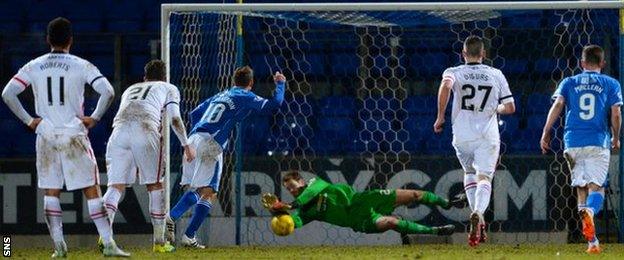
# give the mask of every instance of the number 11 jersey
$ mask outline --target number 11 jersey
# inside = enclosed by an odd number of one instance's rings
[[[90,83],[91,87],[97,81],[102,80],[106,80],[95,66],[87,61],[71,54],[59,52],[53,52],[41,56],[29,62],[20,69],[13,79],[25,88],[32,85],[35,102],[35,106],[36,114],[44,120],[46,125],[51,125],[54,133],[71,134],[86,134],[86,129],[83,125],[80,117],[84,116],[83,106],[85,85]]]
[[[126,89],[122,95],[121,100],[120,107],[113,121],[113,128],[122,124],[136,122],[144,123],[148,126],[155,130],[159,129],[161,122],[162,112],[165,107],[172,104],[179,105],[180,99],[180,93],[176,86],[162,81],[147,81],[132,85]]]
[[[500,142],[497,120],[497,114],[496,109],[498,105],[513,102],[514,100],[509,88],[508,82],[500,70],[491,67],[480,63],[469,63],[462,65],[446,69],[443,74],[443,81],[452,81],[452,87],[453,96],[452,107],[452,117],[453,139],[454,144],[482,139]]]
[[[606,75],[591,71],[586,71],[577,75],[563,79],[552,97],[555,99],[560,96],[564,98],[566,106],[566,117],[564,136],[565,149],[569,148],[591,146],[597,146],[605,148],[610,148],[610,135],[608,123],[610,110],[612,106],[622,105],[621,87],[618,81]]]

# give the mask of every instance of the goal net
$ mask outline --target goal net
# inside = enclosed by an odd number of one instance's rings
[[[507,78],[516,102],[517,113],[499,119],[502,140],[500,163],[493,182],[492,202],[485,216],[492,242],[574,242],[580,238],[575,192],[570,188],[569,169],[562,156],[562,119],[557,123],[553,140],[554,154],[540,155],[539,139],[551,101],[550,96],[561,79],[580,72],[579,60],[582,46],[599,43],[606,51],[607,63],[604,73],[619,78],[618,8],[623,7],[617,1],[573,2],[566,4],[531,2],[522,4],[488,3],[404,4],[351,4],[163,5],[163,56],[168,64],[170,81],[181,89],[184,116],[203,100],[232,85],[231,76],[237,65],[251,65],[255,75],[254,92],[267,98],[275,90],[271,75],[278,71],[286,75],[288,83],[284,104],[275,112],[250,117],[237,129],[227,150],[219,200],[199,234],[200,239],[211,245],[237,244],[395,244],[429,237],[402,237],[396,232],[368,235],[318,222],[308,224],[288,237],[277,237],[269,230],[270,215],[260,204],[260,194],[271,191],[287,202],[294,200],[281,185],[281,177],[287,170],[298,169],[308,179],[317,176],[334,183],[348,183],[356,190],[414,188],[430,190],[444,197],[463,192],[463,172],[454,154],[450,127],[438,136],[431,131],[436,112],[436,94],[444,68],[462,64],[461,51],[463,39],[472,34],[485,38],[487,57],[484,63],[501,69]],[[469,210],[432,208],[420,204],[396,209],[396,215],[428,225],[456,224],[458,234],[438,241],[465,243]],[[619,157],[612,156],[607,209],[596,218],[600,238],[616,235],[620,193],[618,175]],[[181,154],[177,141],[171,138],[170,177],[171,201],[175,203],[178,190]]]

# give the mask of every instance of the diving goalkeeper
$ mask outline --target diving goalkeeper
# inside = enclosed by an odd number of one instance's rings
[[[295,228],[299,228],[308,223],[315,220],[324,222],[343,227],[348,227],[358,232],[369,233],[380,233],[390,230],[394,230],[402,234],[421,234],[450,235],[455,231],[455,226],[451,224],[437,227],[426,226],[391,215],[396,207],[416,203],[434,206],[439,206],[445,209],[465,206],[465,196],[459,196],[451,201],[442,198],[428,191],[402,189],[390,190],[370,190],[362,192],[355,192],[351,186],[343,184],[331,184],[319,178],[311,179],[307,184],[296,170],[285,175],[282,180],[285,188],[295,197],[295,201],[289,204],[280,201],[273,195],[264,195],[263,200],[263,205],[276,215],[287,213],[287,210],[294,210],[291,215]]]

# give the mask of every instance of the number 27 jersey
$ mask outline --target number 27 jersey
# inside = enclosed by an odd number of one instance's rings
[[[490,140],[498,143],[500,139],[498,128],[496,107],[500,104],[514,102],[507,80],[501,71],[492,67],[478,63],[469,63],[467,64],[449,68],[443,72],[443,80],[450,80],[452,84],[453,99],[452,104],[452,117],[453,139],[454,144],[482,139]]]

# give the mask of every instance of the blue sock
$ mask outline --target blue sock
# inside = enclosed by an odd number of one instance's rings
[[[594,215],[597,215],[602,208],[604,199],[604,195],[600,192],[589,192],[589,194],[586,201],[587,206],[593,210]]]
[[[194,191],[186,191],[176,204],[170,211],[170,216],[173,220],[177,220],[178,219],[191,207],[196,204],[199,199],[199,194],[198,194]]]
[[[196,237],[195,236],[195,234],[203,222],[205,218],[209,215],[212,205],[209,201],[205,200],[199,200],[196,205],[195,210],[188,227],[187,228],[185,232],[186,236],[190,238]]]

